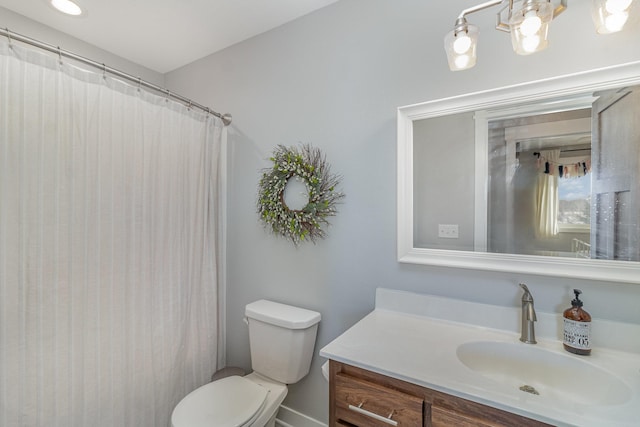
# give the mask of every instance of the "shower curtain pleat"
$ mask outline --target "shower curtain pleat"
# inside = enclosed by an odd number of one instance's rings
[[[170,426],[170,412],[182,397],[207,381],[223,359],[223,340],[219,335],[219,291],[220,151],[226,135],[219,120],[101,74],[72,67],[40,52],[0,42],[0,426],[84,427],[89,426]]]

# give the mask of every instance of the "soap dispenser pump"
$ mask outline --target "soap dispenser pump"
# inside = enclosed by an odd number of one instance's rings
[[[564,332],[563,345],[566,350],[572,353],[580,355],[589,355],[591,352],[591,315],[582,308],[583,303],[578,296],[583,292],[578,289],[574,289],[575,298],[571,302],[571,307],[567,309],[563,312],[564,328]]]

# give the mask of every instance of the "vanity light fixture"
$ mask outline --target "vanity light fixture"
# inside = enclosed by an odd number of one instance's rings
[[[554,16],[553,8],[550,2],[544,1],[527,0],[523,2],[522,7],[514,11],[510,8],[508,25],[509,24],[510,31],[513,49],[517,54],[526,55],[540,51],[546,48],[548,44],[548,26]]]
[[[495,29],[510,33],[514,51],[521,55],[528,55],[545,49],[548,45],[549,23],[556,17],[567,9],[567,0],[490,0],[466,9],[461,12],[456,20],[454,29],[445,36],[444,43],[450,69],[455,72],[473,67],[476,63],[476,48],[478,37],[478,27],[468,23],[466,17],[473,13],[496,6],[502,6],[497,15]],[[620,31],[626,23],[633,0],[592,0],[592,15],[596,26],[597,32],[602,34]]]
[[[628,19],[631,6],[633,0],[592,0],[592,15],[596,29],[599,34],[607,34],[621,31]]]
[[[59,11],[68,15],[77,16],[81,15],[83,12],[81,8],[78,4],[73,1],[69,0],[51,0],[50,2],[53,7]]]
[[[477,40],[479,31],[477,26],[468,24],[466,18],[460,16],[456,21],[456,25],[454,29],[445,36],[445,48],[449,64],[450,70],[463,70],[475,66],[477,57],[476,52]]]

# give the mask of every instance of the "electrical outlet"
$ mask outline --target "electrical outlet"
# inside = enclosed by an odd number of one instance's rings
[[[459,237],[458,228],[458,224],[439,224],[438,227],[438,237],[443,238],[457,239]]]

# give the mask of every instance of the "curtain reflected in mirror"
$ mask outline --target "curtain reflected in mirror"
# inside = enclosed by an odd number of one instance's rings
[[[491,121],[489,125],[489,168],[491,175],[488,196],[488,227],[487,250],[491,252],[551,256],[589,257],[590,231],[591,113],[590,108],[570,111]],[[504,182],[493,172],[498,170],[505,170]]]

